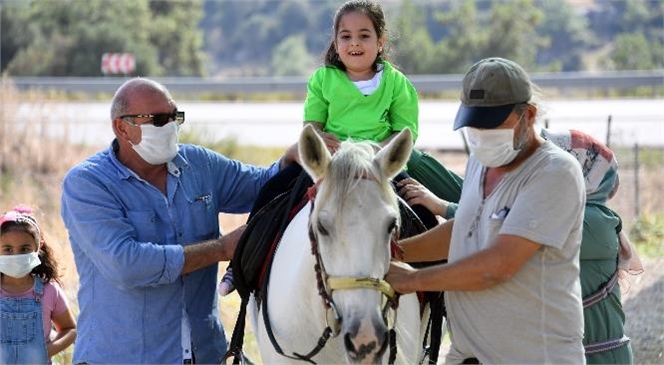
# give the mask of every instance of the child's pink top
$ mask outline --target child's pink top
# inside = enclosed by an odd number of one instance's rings
[[[57,282],[53,281],[44,283],[44,294],[41,302],[42,306],[42,312],[43,326],[45,342],[49,342],[50,341],[49,337],[51,332],[51,327],[52,319],[68,310],[68,305],[64,291]],[[22,293],[8,293],[0,287],[0,297],[21,298],[34,298],[34,286],[27,291]]]

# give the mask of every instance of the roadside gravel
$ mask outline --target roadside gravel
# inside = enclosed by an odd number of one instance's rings
[[[631,284],[627,292],[623,294],[622,299],[626,317],[626,335],[632,339],[631,343],[634,355],[634,364],[664,364],[664,258],[642,259],[645,273],[629,278]]]

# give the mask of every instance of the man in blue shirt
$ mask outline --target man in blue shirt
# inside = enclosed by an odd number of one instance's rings
[[[63,183],[62,216],[68,231],[80,280],[78,330],[73,363],[219,363],[228,346],[218,314],[216,288],[218,262],[231,259],[243,227],[220,237],[218,213],[248,213],[262,185],[282,167],[296,160],[297,149],[292,145],[281,160],[266,168],[247,165],[202,147],[178,143],[179,126],[184,122],[184,113],[180,111],[164,86],[149,79],[135,78],[124,83],[113,97],[111,111],[112,127],[116,137],[109,148],[92,156],[68,172]]]

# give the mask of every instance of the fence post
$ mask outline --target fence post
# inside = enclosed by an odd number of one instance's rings
[[[640,215],[639,204],[639,164],[639,148],[638,143],[635,143],[634,148],[634,211],[635,219],[638,220]]]
[[[607,125],[606,144],[607,147],[610,147],[611,126],[612,120],[612,115],[609,115],[608,118]]]

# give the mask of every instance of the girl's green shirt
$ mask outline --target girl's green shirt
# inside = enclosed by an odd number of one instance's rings
[[[304,122],[322,122],[324,131],[336,135],[341,141],[350,138],[357,140],[368,140],[380,143],[394,133],[398,132],[407,127],[411,130],[414,143],[418,134],[418,96],[416,90],[406,76],[384,60],[383,74],[378,87],[372,94],[364,96],[348,77],[344,71],[332,66],[323,66],[316,70],[308,80],[307,95],[304,106]]]

